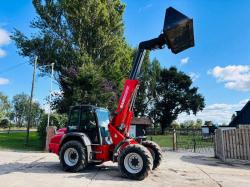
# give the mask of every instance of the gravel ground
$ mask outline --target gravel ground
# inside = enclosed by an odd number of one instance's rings
[[[23,187],[21,186],[30,187],[47,187],[82,186],[131,186],[144,186],[142,187],[151,186],[250,186],[250,162],[238,162],[232,161],[228,163],[224,163],[207,155],[187,152],[172,152],[168,151],[164,152],[164,160],[160,167],[157,170],[153,171],[149,177],[142,181],[133,181],[125,178],[121,178],[116,164],[109,162],[102,165],[89,168],[87,170],[77,173],[69,173],[63,172],[60,166],[58,158],[56,155],[48,153],[20,152],[0,151],[0,186],[3,187]]]

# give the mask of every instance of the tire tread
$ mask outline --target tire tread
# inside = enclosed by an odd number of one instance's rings
[[[153,159],[150,152],[143,146],[139,144],[131,144],[133,145],[129,145],[126,147],[124,149],[120,154],[118,157],[118,167],[122,176],[125,177],[136,180],[142,180],[146,178],[149,174],[149,172],[151,172],[153,165]],[[143,155],[144,155],[145,163],[145,167],[143,170],[143,172],[139,172],[139,174],[132,174],[128,172],[125,168],[123,164],[124,163],[124,159],[126,155],[127,154],[134,151],[137,152],[138,152]]]
[[[85,168],[87,165],[86,149],[84,145],[78,141],[72,140],[63,144],[63,146],[61,147],[59,155],[60,159],[60,163],[63,169],[63,170],[71,172],[77,172]],[[70,147],[76,147],[77,150],[80,151],[79,158],[81,159],[79,163],[78,163],[74,166],[73,167],[67,166],[65,162],[64,161],[64,155],[63,155],[65,150]]]
[[[162,161],[163,155],[162,151],[159,145],[156,143],[152,141],[148,140],[144,141],[142,143],[143,146],[151,148],[155,153],[155,157],[156,157],[153,161],[153,170],[157,168],[158,168]]]

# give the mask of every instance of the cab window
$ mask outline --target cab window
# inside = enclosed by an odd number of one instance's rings
[[[85,130],[89,131],[96,130],[96,121],[94,112],[93,112],[89,110],[82,110],[81,119],[80,128],[81,130]]]
[[[79,120],[80,114],[80,113],[79,109],[74,109],[72,110],[71,111],[70,117],[69,121],[68,128],[70,130],[77,130]]]
[[[94,111],[86,109],[83,109],[81,114],[80,131],[86,133],[87,135],[90,139],[93,144],[97,144],[99,143],[98,132],[96,121],[96,119]]]

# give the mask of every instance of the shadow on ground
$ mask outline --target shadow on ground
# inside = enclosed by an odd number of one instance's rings
[[[124,178],[122,178],[117,166],[108,166],[101,164],[103,165],[95,166],[88,166],[85,170],[75,173],[71,173],[63,171],[59,163],[57,162],[45,162],[35,161],[31,163],[24,163],[16,162],[4,164],[0,164],[0,177],[1,175],[10,174],[15,172],[30,173],[39,173],[50,174],[50,173],[54,175],[58,174],[62,175],[65,174],[65,177],[70,178],[85,178],[91,180],[103,180],[124,181],[131,181],[131,180]]]
[[[222,161],[213,157],[209,157],[204,155],[188,155],[186,156],[182,156],[181,159],[182,160],[185,162],[188,162],[194,164],[204,165],[217,167],[230,168],[236,168],[241,169],[250,170],[250,161],[231,160],[229,160],[225,162]]]

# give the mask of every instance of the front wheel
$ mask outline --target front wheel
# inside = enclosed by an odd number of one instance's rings
[[[122,151],[118,157],[118,166],[120,171],[123,176],[131,179],[138,180],[142,180],[147,177],[153,166],[153,160],[151,155],[149,151],[143,146],[139,144],[135,144],[133,145],[129,145],[122,150]]]
[[[72,172],[76,172],[83,169],[87,166],[87,156],[85,148],[79,141],[67,141],[62,147],[60,151],[60,162],[62,166],[62,168],[66,171]]]
[[[157,168],[161,163],[163,155],[162,156],[162,151],[159,145],[152,141],[146,140],[148,141],[143,141],[142,144],[144,146],[149,150],[153,158],[153,170]]]

